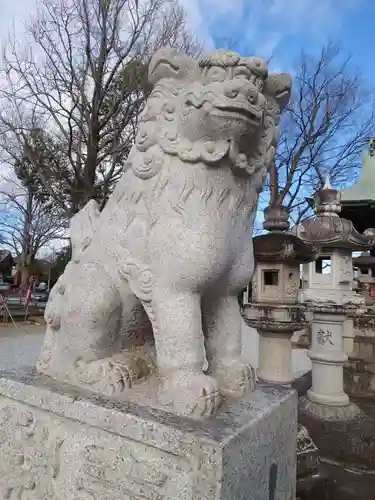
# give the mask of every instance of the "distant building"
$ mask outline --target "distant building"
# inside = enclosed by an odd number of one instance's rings
[[[12,269],[14,264],[14,260],[11,254],[11,252],[5,249],[0,249],[0,278],[2,282],[9,281],[11,281],[12,275]]]
[[[363,152],[363,159],[359,177],[356,183],[349,187],[341,190],[341,211],[340,216],[351,221],[358,232],[362,233],[367,229],[375,227],[375,139],[369,140],[369,149]],[[371,274],[375,278],[375,265],[371,265]],[[375,258],[375,248],[370,250],[370,257]]]
[[[362,233],[367,229],[375,226],[375,139],[371,139],[369,149],[363,152],[363,159],[358,181],[350,187],[341,190],[341,211],[340,216],[349,220],[351,220],[357,231]]]

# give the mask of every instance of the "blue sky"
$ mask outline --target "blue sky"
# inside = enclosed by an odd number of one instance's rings
[[[229,41],[234,42],[234,48],[244,55],[254,53],[268,58],[272,55],[272,65],[274,70],[293,71],[293,65],[302,49],[309,51],[319,51],[320,47],[329,39],[340,42],[346,52],[352,54],[353,65],[361,70],[371,86],[375,85],[375,66],[372,62],[374,56],[375,36],[374,22],[375,16],[375,3],[368,0],[309,0],[185,0],[185,4],[191,23],[202,37],[213,45],[221,45]]]
[[[294,62],[302,48],[311,51],[317,51],[328,38],[341,42],[344,49],[353,55],[353,64],[361,70],[371,86],[375,84],[375,66],[372,62],[375,43],[374,21],[375,17],[375,2],[369,0],[307,0],[181,0],[187,11],[190,24],[200,37],[210,46],[220,46],[231,42],[234,48],[245,55],[255,54],[266,57],[273,56],[272,65],[274,70],[292,71]],[[0,26],[0,38],[4,39],[14,20],[17,28],[21,30],[22,22],[35,12],[36,0],[0,0],[1,9]]]

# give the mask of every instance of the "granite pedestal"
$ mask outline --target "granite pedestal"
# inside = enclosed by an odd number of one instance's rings
[[[190,419],[132,403],[119,403],[81,391],[30,371],[0,374],[0,499],[45,500],[201,500],[295,500],[297,407],[296,393],[289,389],[266,386],[259,387],[245,399],[238,401],[226,400],[217,416],[203,420]]]

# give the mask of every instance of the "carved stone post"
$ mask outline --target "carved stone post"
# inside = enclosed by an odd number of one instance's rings
[[[307,400],[303,401],[304,410],[318,417],[347,419],[358,415],[359,411],[358,407],[350,402],[348,395],[343,390],[343,367],[347,357],[344,352],[343,339],[344,322],[363,302],[363,298],[353,292],[353,275],[352,252],[369,248],[372,244],[373,237],[369,235],[362,235],[355,230],[351,222],[338,216],[341,209],[340,200],[340,192],[332,188],[327,180],[322,190],[316,193],[315,200],[317,216],[301,224],[298,229],[298,234],[305,242],[321,247],[321,254],[314,264],[308,264],[307,288],[301,291],[300,298],[313,313],[312,328],[312,344],[309,354],[312,364],[312,387],[307,394]]]
[[[297,325],[291,321],[289,323],[290,318],[285,310],[283,325],[276,326],[276,320],[272,327],[264,325],[261,318],[259,320],[257,330],[259,334],[259,365],[257,375],[259,382],[273,383],[290,386],[294,379],[292,365],[292,354],[291,339],[295,331],[299,330],[299,324]],[[256,321],[251,323],[255,327]]]
[[[284,206],[269,206],[265,211],[265,219],[264,228],[270,230],[269,234],[254,237],[254,253],[257,266],[253,276],[252,285],[252,293],[253,303],[244,307],[243,314],[245,322],[250,326],[257,329],[260,336],[259,347],[258,380],[262,382],[290,385],[293,379],[291,338],[294,332],[303,329],[307,324],[303,307],[297,303],[300,280],[300,264],[308,262],[316,258],[316,250],[312,245],[306,244],[296,236],[288,232],[289,225],[288,220],[289,212]]]
[[[336,406],[345,406],[350,404],[348,395],[344,392],[343,381],[343,368],[344,364],[347,360],[347,356],[343,350],[343,341],[342,337],[343,329],[343,325],[346,315],[355,308],[348,306],[346,307],[327,303],[326,305],[320,304],[315,304],[310,307],[313,313],[312,330],[312,345],[308,354],[312,362],[312,388],[308,391],[307,396],[310,401],[316,403],[323,405]]]

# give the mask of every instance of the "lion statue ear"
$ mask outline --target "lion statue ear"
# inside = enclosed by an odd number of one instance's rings
[[[273,98],[277,103],[281,113],[288,103],[291,95],[292,81],[291,76],[287,73],[274,73],[269,75],[265,81],[264,90],[264,94]]]
[[[149,81],[153,86],[160,80],[166,78],[171,78],[181,80],[193,80],[199,77],[199,67],[196,61],[184,54],[174,49],[166,47],[158,50],[153,56],[150,62],[149,69]]]

